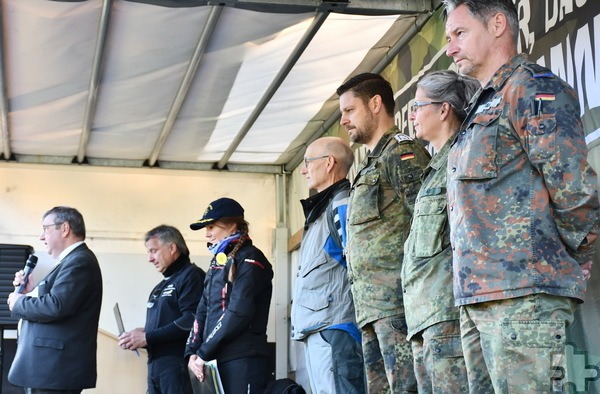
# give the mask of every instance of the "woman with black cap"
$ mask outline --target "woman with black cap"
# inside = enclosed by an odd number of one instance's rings
[[[268,355],[266,329],[272,292],[272,266],[261,251],[253,245],[248,233],[248,224],[244,219],[244,210],[238,202],[229,198],[220,198],[209,205],[199,220],[189,226],[193,230],[206,229],[209,250],[213,255],[205,281],[205,289],[197,310],[194,325],[187,343],[185,356],[189,358],[188,367],[200,381],[204,381],[204,366],[206,361],[216,359],[224,391],[228,394],[263,393],[268,381]]]

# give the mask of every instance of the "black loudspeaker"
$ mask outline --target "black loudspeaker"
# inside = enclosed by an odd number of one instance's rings
[[[16,271],[23,269],[28,258],[34,251],[33,247],[26,245],[22,245],[0,244],[0,388],[2,394],[19,394],[23,392],[23,389],[10,384],[7,379],[7,374],[15,354],[16,342],[14,339],[8,339],[4,338],[5,330],[15,330],[18,323],[18,319],[13,318],[7,304],[8,295],[14,291],[15,289],[12,283]]]
[[[2,370],[2,379],[0,382],[1,390],[1,394],[23,394],[23,388],[12,385],[8,380],[8,372],[14,358],[17,344],[15,339],[11,339],[3,338],[2,343],[2,363],[4,364]]]
[[[23,269],[29,255],[34,252],[33,247],[26,245],[20,245],[0,244],[0,328],[16,328],[18,320],[12,317],[7,304],[8,295],[14,291],[14,287],[12,283],[14,279],[15,272]]]

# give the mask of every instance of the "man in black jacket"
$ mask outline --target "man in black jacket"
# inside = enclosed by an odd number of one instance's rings
[[[119,347],[134,350],[144,346],[148,351],[148,388],[150,394],[191,394],[192,390],[184,354],[186,339],[192,327],[195,310],[203,292],[204,271],[192,264],[189,258],[189,250],[180,232],[174,227],[162,225],[149,231],[144,238],[150,261],[165,278],[151,292],[147,305],[147,316],[145,328],[138,328],[122,334],[119,338]]]

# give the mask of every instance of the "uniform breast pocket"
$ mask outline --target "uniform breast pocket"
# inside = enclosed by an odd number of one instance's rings
[[[528,132],[527,136],[529,148],[529,156],[532,163],[543,163],[551,161],[555,159],[556,147],[556,122],[554,114],[549,114],[531,118],[526,127]]]
[[[447,223],[447,208],[446,194],[432,196],[420,197],[415,207],[413,222],[411,229],[412,234],[415,238],[414,246],[413,255],[421,258],[434,256],[442,251],[444,246],[444,230]]]
[[[474,179],[488,179],[498,177],[497,160],[497,150],[499,127],[499,113],[479,113],[471,122],[465,131],[461,131],[453,148],[452,156],[459,159],[451,161],[449,176],[455,179],[463,180]]]
[[[374,170],[366,173],[358,179],[353,188],[350,212],[349,217],[349,223],[353,225],[365,223],[380,218],[379,202],[380,196],[380,175],[378,171]]]

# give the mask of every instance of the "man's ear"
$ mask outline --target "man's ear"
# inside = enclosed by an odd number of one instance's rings
[[[71,232],[70,226],[68,222],[65,222],[60,225],[61,231],[61,236],[64,238],[68,237]]]
[[[374,95],[369,101],[369,105],[370,109],[373,113],[378,114],[383,108],[383,106],[382,99],[380,95]]]
[[[494,35],[497,38],[503,35],[506,31],[508,27],[508,22],[505,14],[501,13],[498,13],[491,17],[488,26],[491,28]]]
[[[334,171],[336,162],[335,158],[331,155],[330,154],[327,158],[326,167],[327,172],[329,173]]]

